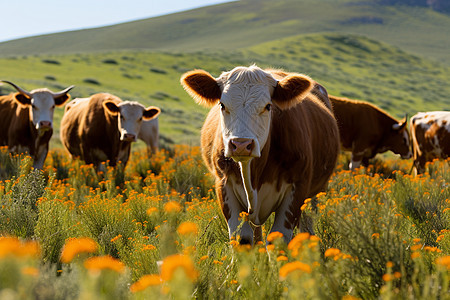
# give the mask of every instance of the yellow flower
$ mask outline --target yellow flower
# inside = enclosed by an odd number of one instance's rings
[[[281,279],[283,280],[291,273],[295,271],[299,271],[307,273],[311,273],[312,271],[311,267],[307,264],[303,263],[299,261],[297,261],[290,263],[286,263],[285,265],[280,268],[279,274]]]
[[[418,244],[411,246],[411,250],[414,251],[418,250],[422,248],[422,245],[421,244]]]
[[[85,268],[89,270],[95,271],[99,271],[107,269],[120,273],[124,272],[125,266],[121,261],[120,261],[108,255],[104,256],[101,256],[88,258],[84,263]]]
[[[66,263],[70,263],[74,258],[76,256],[81,253],[95,253],[98,249],[97,243],[93,240],[89,238],[72,238],[67,241],[63,248],[61,256],[61,262]]]
[[[178,254],[174,254],[176,255],[171,255],[166,257],[163,261],[161,268],[161,276],[164,281],[168,281],[171,280],[176,270],[180,268],[183,269],[188,278],[189,278],[193,281],[197,279],[198,273],[195,268],[194,265],[189,257],[184,255]]]
[[[147,287],[160,285],[162,282],[161,276],[157,275],[153,275],[155,274],[151,275],[146,275],[142,276],[139,280],[130,286],[130,291],[134,293],[141,291],[146,289]]]
[[[283,237],[283,234],[280,232],[278,232],[274,231],[276,232],[271,232],[267,237],[267,241],[269,242],[273,242],[274,240],[279,239]]]
[[[326,250],[324,255],[326,256],[324,257],[333,257],[339,255],[341,251],[338,249],[334,248],[330,248]]]
[[[391,261],[389,261],[386,263],[386,267],[388,268],[392,268],[394,265],[395,264]]]
[[[169,201],[171,202],[167,202],[164,206],[164,211],[169,213],[173,213],[180,212],[181,210],[181,206],[178,202],[174,201]]]
[[[177,230],[178,234],[183,235],[196,235],[198,232],[198,227],[196,223],[190,222],[184,222],[180,224]]]
[[[158,211],[158,208],[154,207],[149,207],[151,208],[147,209],[146,213],[149,215],[153,214],[153,213]]]
[[[300,233],[293,238],[289,243],[288,245],[288,249],[292,251],[291,252],[294,257],[297,256],[302,245],[302,242],[309,239],[310,238],[310,234],[305,232],[301,233]]]
[[[381,236],[380,235],[379,233],[376,233],[372,234],[372,236],[373,239],[377,239]]]
[[[149,244],[147,245],[143,245],[143,250],[154,250],[157,248],[153,245]]]
[[[112,244],[113,243],[118,240],[118,239],[122,237],[122,235],[118,234],[120,235],[118,235],[112,239],[111,240]]]

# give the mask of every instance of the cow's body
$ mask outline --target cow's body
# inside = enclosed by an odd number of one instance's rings
[[[425,164],[435,159],[445,159],[450,157],[450,112],[446,111],[436,111],[432,112],[421,112],[413,116],[410,121],[411,134],[413,143],[414,167],[416,173],[423,173],[425,170]]]
[[[149,155],[158,151],[159,147],[159,125],[158,118],[155,118],[148,121],[144,121],[141,126],[141,128],[139,132],[138,137],[140,140],[144,141],[147,147],[147,151],[148,155]]]
[[[33,167],[42,169],[48,152],[50,139],[53,133],[53,111],[55,107],[63,105],[70,97],[67,93],[73,86],[57,93],[52,92],[47,89],[39,89],[29,92],[24,90],[12,83],[3,81],[12,85],[19,92],[3,96],[0,96],[0,129],[0,145],[4,146],[8,146],[10,152],[15,153],[28,153],[34,160]]]
[[[143,106],[136,102],[123,101],[119,98],[113,95],[105,93],[100,93],[87,98],[75,99],[67,105],[65,113],[61,122],[61,139],[64,146],[73,157],[78,157],[82,159],[88,164],[94,164],[98,169],[103,162],[109,161],[109,166],[115,166],[120,160],[125,166],[129,157],[132,142],[136,141],[142,119],[150,119],[159,114],[159,108],[151,107],[146,110]],[[126,127],[125,117],[132,122],[131,126]],[[128,115],[124,112],[125,108],[128,112]]]
[[[343,149],[352,152],[351,162],[349,167],[353,170],[362,164],[367,167],[369,159],[373,158],[377,154],[390,150],[405,159],[412,157],[409,135],[406,125],[407,120],[398,121],[385,112],[370,103],[333,96],[328,96],[333,106],[333,109],[339,128],[341,144]]]
[[[294,227],[298,224],[301,212],[300,208],[306,199],[325,189],[328,180],[335,166],[339,149],[339,136],[336,122],[330,110],[317,97],[310,93],[314,83],[304,75],[284,74],[272,71],[265,71],[253,66],[249,68],[239,67],[215,79],[203,71],[192,71],[183,76],[182,83],[187,91],[199,102],[214,105],[206,118],[201,134],[201,144],[204,161],[216,178],[216,191],[228,224],[230,237],[241,236],[241,243],[253,243],[252,227],[259,228],[265,222],[272,212],[276,212],[272,231],[282,232],[286,241],[291,240]],[[241,212],[248,212],[251,226],[247,221],[237,233],[240,222],[239,216]]]

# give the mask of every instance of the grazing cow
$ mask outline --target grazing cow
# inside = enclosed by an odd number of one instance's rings
[[[404,160],[412,157],[409,134],[407,128],[407,124],[406,117],[403,121],[398,121],[382,110],[371,104],[366,102],[328,95],[333,107],[333,109],[339,128],[341,144],[343,149],[352,152],[351,161],[349,167],[352,171],[362,165],[367,166],[371,158],[378,154],[389,150],[400,155]]]
[[[75,86],[71,86],[59,92],[55,93],[45,88],[32,90],[31,92],[25,90],[11,82],[2,80],[1,82],[6,83],[14,87],[18,92],[0,97],[0,145],[4,146],[8,146],[10,152],[17,153],[27,153],[34,159],[33,168],[42,169],[48,152],[50,139],[53,133],[53,115],[55,106],[62,106],[71,96],[67,93]]]
[[[294,227],[299,225],[301,209],[305,199],[312,196],[325,189],[328,180],[334,169],[339,150],[339,135],[337,125],[332,113],[319,98],[310,92],[315,83],[308,76],[297,74],[284,74],[271,70],[265,71],[255,66],[249,67],[238,67],[215,78],[205,71],[196,70],[185,73],[181,78],[181,82],[187,92],[200,104],[211,108],[201,131],[201,143],[203,159],[216,179],[216,190],[223,212],[228,224],[230,238],[240,236],[240,243],[251,244],[256,240],[261,239],[261,226],[274,211],[275,217],[271,231],[282,233],[287,243],[292,237]],[[249,222],[245,222],[239,231],[240,222],[239,217],[241,212],[247,212]]]
[[[411,134],[413,143],[413,147],[414,161],[413,165],[415,170],[415,174],[424,172],[426,163],[438,158],[445,159],[450,157],[450,111],[435,111],[433,112],[421,112],[413,116],[410,121]]]
[[[115,166],[120,160],[125,167],[129,157],[132,142],[136,141],[141,126],[142,120],[149,120],[156,117],[160,113],[160,109],[152,106],[147,108],[136,102],[124,101],[113,95],[105,93],[100,93],[87,98],[75,99],[67,104],[66,110],[61,122],[61,139],[64,146],[73,157],[79,157],[84,160],[87,164],[93,164],[99,169],[102,163],[108,161],[110,166]]]
[[[149,155],[158,151],[159,147],[159,125],[158,118],[156,117],[152,119],[147,121],[142,122],[141,128],[138,135],[138,138],[146,143],[147,147],[147,154]]]

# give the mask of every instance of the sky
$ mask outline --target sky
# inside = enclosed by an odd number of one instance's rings
[[[158,16],[225,2],[229,2],[232,0],[114,0],[0,0],[2,20],[2,30],[0,30],[0,42],[20,38],[63,31],[83,29],[104,26]]]

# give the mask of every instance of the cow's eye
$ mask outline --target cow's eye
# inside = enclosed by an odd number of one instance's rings
[[[144,119],[141,117],[140,116],[139,121],[142,121]]]
[[[272,106],[270,103],[266,105],[265,108],[267,111],[270,111]]]
[[[51,108],[51,109],[55,109],[55,105],[54,104]]]
[[[225,105],[221,102],[219,102],[219,105],[222,111],[226,110]]]
[[[33,104],[31,105],[33,109],[36,109],[36,106]]]

